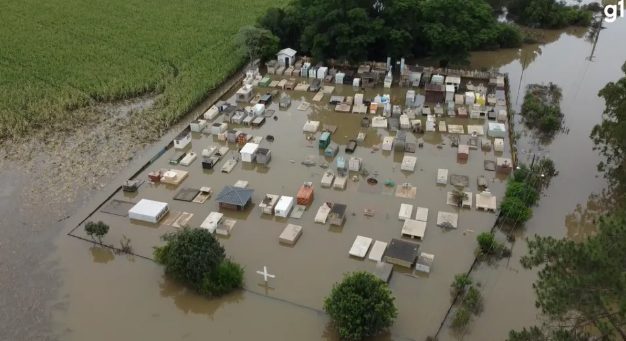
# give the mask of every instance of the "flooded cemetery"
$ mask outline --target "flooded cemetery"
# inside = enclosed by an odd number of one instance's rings
[[[523,269],[518,261],[528,251],[523,238],[536,234],[580,238],[596,228],[590,218],[603,207],[590,195],[600,193],[607,186],[595,167],[600,160],[589,137],[590,128],[600,121],[604,103],[596,94],[608,81],[617,79],[626,54],[623,45],[624,20],[604,29],[596,47],[586,39],[584,30],[546,31],[543,44],[527,44],[520,50],[472,52],[471,69],[497,70],[505,76],[505,112],[519,111],[527,85],[554,82],[563,89],[562,107],[568,132],[559,132],[548,146],[539,142],[519,123],[510,135],[510,121],[494,110],[495,119],[470,117],[473,107],[465,103],[468,92],[474,92],[474,104],[484,101],[475,94],[485,87],[485,107],[499,88],[497,71],[477,79],[460,74],[460,83],[453,95],[463,95],[463,105],[453,96],[454,110],[443,101],[439,107],[428,99],[423,68],[419,86],[401,86],[402,76],[394,72],[391,88],[385,88],[383,74],[377,86],[353,85],[356,74],[345,73],[343,82],[293,75],[268,74],[263,65],[260,74],[252,74],[250,90],[239,80],[219,101],[207,100],[160,141],[138,153],[128,162],[104,162],[90,165],[109,177],[98,179],[98,191],[83,186],[84,176],[51,177],[49,167],[20,168],[20,164],[4,159],[0,187],[0,209],[6,226],[0,247],[11,270],[2,282],[17,289],[0,303],[14,308],[0,318],[0,325],[18,326],[11,339],[50,339],[57,336],[62,340],[159,339],[252,339],[338,340],[321,305],[333,286],[347,271],[364,270],[386,277],[389,266],[377,266],[379,259],[393,267],[388,281],[398,308],[398,318],[389,333],[376,339],[419,340],[437,333],[440,340],[459,339],[443,321],[451,304],[449,289],[454,274],[467,272],[475,258],[476,235],[492,228],[497,214],[477,208],[480,181],[500,206],[507,177],[506,172],[485,169],[485,161],[531,162],[533,156],[553,158],[559,173],[543,194],[530,219],[511,245],[512,256],[494,264],[480,264],[471,272],[484,294],[484,307],[462,339],[481,340],[504,339],[509,331],[539,323],[542,319],[534,305],[536,272]],[[208,299],[167,278],[161,266],[142,257],[152,258],[153,246],[164,245],[160,237],[185,225],[213,230],[231,258],[245,267],[245,289],[218,299]],[[95,245],[82,229],[85,222],[100,220],[111,226],[104,243],[116,245],[124,235],[132,241],[134,257]],[[453,179],[463,181],[462,191],[473,194],[465,208],[448,204],[448,192],[454,192]],[[457,228],[437,226],[440,211],[457,215]],[[113,146],[100,158],[117,160],[110,155],[133,155],[120,146]],[[489,123],[504,123],[503,137],[490,136]],[[274,277],[265,285],[261,274],[265,266]],[[415,98],[407,104],[407,91],[415,89]],[[79,192],[75,200],[66,200],[66,192]],[[516,155],[512,155],[510,136],[515,136]],[[502,152],[495,152],[497,138],[502,138]],[[589,58],[562,58],[564,52]],[[444,85],[449,72],[438,70]],[[468,118],[458,115],[465,107]],[[36,162],[51,158],[42,154]],[[39,191],[44,181],[47,191]]]
[[[105,222],[111,227],[107,239],[118,240],[124,236],[132,240],[133,254],[151,259],[154,246],[162,245],[161,235],[187,226],[205,228],[217,234],[228,255],[245,267],[245,291],[287,304],[321,312],[323,299],[346,272],[368,270],[388,282],[396,298],[399,315],[392,334],[412,340],[435,334],[449,307],[449,286],[455,274],[465,272],[474,261],[477,233],[490,230],[495,221],[498,201],[503,196],[506,178],[513,166],[508,123],[507,76],[494,72],[447,70],[402,65],[403,73],[390,86],[386,63],[363,64],[355,74],[318,67],[299,60],[290,68],[268,65],[267,71],[248,70],[245,79],[193,122],[84,220]],[[276,277],[265,284],[256,271],[265,268]],[[69,234],[89,240],[81,224]]]

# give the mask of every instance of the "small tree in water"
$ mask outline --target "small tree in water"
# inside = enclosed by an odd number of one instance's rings
[[[166,234],[161,238],[166,241],[166,245],[155,248],[154,255],[157,262],[164,265],[166,274],[176,280],[182,282],[201,294],[209,296],[221,296],[243,286],[243,268],[236,263],[226,259],[224,249],[219,243],[215,236],[205,229],[194,228],[192,229],[186,228],[176,232]]]
[[[366,337],[378,334],[391,326],[397,315],[394,299],[386,283],[368,272],[356,272],[346,276],[341,283],[335,284],[329,297],[325,298],[324,309],[330,316],[342,340],[360,340]]]
[[[101,221],[95,222],[91,221],[86,223],[84,227],[85,231],[94,241],[97,239],[98,243],[102,245],[102,238],[108,233],[109,229],[108,225]]]
[[[464,201],[468,199],[468,197],[466,193],[463,190],[455,189],[452,192],[452,198],[453,202],[458,206],[456,207],[461,207],[463,202]]]

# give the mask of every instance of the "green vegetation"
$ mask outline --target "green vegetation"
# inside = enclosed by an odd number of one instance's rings
[[[468,199],[468,196],[463,190],[455,188],[452,192],[452,199],[454,203],[455,203],[457,207],[461,207],[463,202],[464,201]]]
[[[376,2],[352,0],[339,1],[327,0],[314,1],[306,0],[294,0],[284,9],[272,9],[259,21],[259,25],[270,30],[280,38],[282,46],[291,46],[319,60],[332,58],[354,62],[366,60],[383,60],[389,56],[393,58],[408,57],[435,56],[444,62],[464,60],[470,50],[520,46],[522,37],[518,29],[507,24],[498,23],[489,5],[483,0],[411,0]]]
[[[366,337],[376,335],[390,327],[397,316],[397,312],[392,294],[386,283],[379,279],[369,272],[356,272],[348,275],[339,283],[334,285],[331,294],[324,300],[324,309],[329,315],[342,340],[360,340]]]
[[[457,274],[451,286],[451,294],[459,303],[455,311],[451,321],[451,326],[455,331],[460,332],[465,331],[471,321],[472,315],[477,315],[482,311],[483,303],[482,295],[468,274]]]
[[[187,285],[198,293],[208,296],[220,296],[242,287],[243,283],[243,267],[225,258],[224,250],[214,235],[205,229],[194,228],[192,229],[186,228],[176,232],[166,234],[161,238],[167,243],[163,246],[155,248],[154,252],[155,260],[159,263],[165,265],[165,271],[168,276]]]
[[[593,18],[593,13],[586,8],[577,6],[568,6],[565,1],[549,0],[505,0],[504,3],[508,10],[509,17],[516,21],[517,23],[528,26],[544,28],[561,28],[572,25],[579,26],[589,26]]]
[[[598,165],[599,170],[604,172],[614,191],[619,202],[626,203],[626,95],[626,76],[615,82],[610,82],[599,92],[599,96],[603,98],[605,102],[605,108],[602,122],[594,127],[591,134],[591,137],[595,144],[595,148],[607,159]],[[626,62],[622,67],[622,71],[626,74]]]
[[[511,181],[507,186],[505,194],[506,197],[514,197],[519,199],[528,206],[532,206],[537,202],[539,198],[539,194],[537,190],[527,182],[519,181]]]
[[[524,223],[532,217],[532,209],[527,206],[523,201],[518,198],[514,197],[505,197],[501,204],[500,211],[503,218],[508,222],[515,225],[522,224]]]
[[[239,31],[235,38],[235,42],[240,51],[241,54],[247,56],[249,61],[253,61],[257,59],[267,60],[273,57],[279,48],[279,39],[269,30],[252,26],[244,26]]]
[[[536,305],[549,318],[544,324],[509,333],[509,341],[544,340],[587,340],[591,338],[601,340],[626,339],[626,262],[626,212],[623,208],[626,203],[626,198],[623,194],[626,180],[625,156],[626,148],[626,76],[616,82],[610,82],[598,93],[606,102],[602,123],[594,127],[591,136],[597,148],[607,160],[598,167],[610,181],[611,189],[616,192],[615,201],[612,205],[613,211],[599,219],[597,233],[581,242],[537,236],[528,241],[529,253],[520,260],[525,268],[539,268],[537,281],[532,285],[537,296]],[[626,63],[621,69],[626,74]]]
[[[3,27],[0,35],[0,138],[22,136],[34,129],[45,127],[68,129],[70,123],[79,124],[85,120],[85,116],[73,110],[93,103],[133,98],[145,94],[160,94],[155,106],[139,120],[160,127],[168,126],[202,101],[210,90],[216,87],[243,64],[244,56],[233,53],[235,46],[233,37],[242,26],[252,23],[271,6],[282,6],[286,0],[245,1],[241,0],[217,0],[211,1],[189,0],[175,1],[157,0],[149,2],[134,0],[89,1],[79,0],[23,1],[9,0],[4,2],[0,17]]]
[[[533,163],[530,168],[522,163],[514,172],[512,177],[507,184],[505,196],[500,206],[500,217],[505,222],[515,227],[524,224],[532,215],[532,211],[531,207],[537,203],[540,193],[549,183],[552,177],[558,174],[552,160],[545,158]]]
[[[102,237],[103,237],[107,234],[109,230],[109,226],[103,222],[102,221],[94,222],[90,221],[85,224],[84,229],[87,234],[88,235],[95,241],[97,238],[98,243],[102,245]]]
[[[496,240],[494,234],[489,232],[481,232],[477,237],[478,246],[478,250],[479,256],[486,257],[494,257],[498,258],[510,256],[510,250],[501,243]]]
[[[581,243],[569,240],[536,236],[528,242],[529,254],[522,258],[522,265],[527,268],[539,268],[538,280],[533,286],[537,296],[536,305],[558,326],[557,330],[573,335],[583,335],[591,330],[599,334],[597,339],[622,339],[626,337],[626,277],[622,274],[626,273],[626,215],[622,212],[604,217],[600,220],[598,234]],[[550,328],[546,326],[525,331],[529,333],[537,333]]]
[[[521,113],[527,126],[531,128],[537,129],[542,133],[549,137],[553,135],[561,128],[562,124],[563,115],[560,110],[561,90],[557,85],[550,83],[547,85],[541,85],[533,84],[528,87],[524,100]]]

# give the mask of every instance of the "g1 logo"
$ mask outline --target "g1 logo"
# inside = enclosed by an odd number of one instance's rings
[[[604,8],[605,22],[611,23],[615,21],[618,17],[618,16],[622,18],[624,17],[624,0],[620,0],[614,5],[606,5]]]

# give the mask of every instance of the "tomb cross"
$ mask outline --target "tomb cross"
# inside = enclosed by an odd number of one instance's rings
[[[275,275],[268,273],[267,268],[265,265],[263,268],[263,271],[256,271],[257,273],[258,274],[263,276],[266,283],[268,282],[268,278],[275,278]]]

